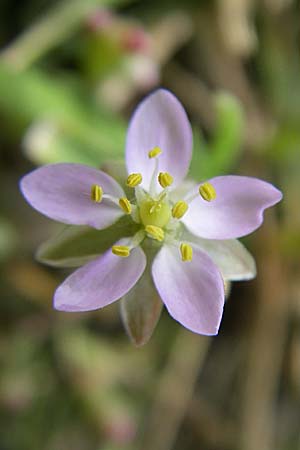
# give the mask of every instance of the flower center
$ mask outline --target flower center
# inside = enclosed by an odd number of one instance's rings
[[[191,195],[184,200],[180,200],[175,203],[168,201],[169,195],[169,188],[173,183],[173,176],[168,172],[159,172],[158,157],[163,151],[159,147],[155,147],[148,152],[149,159],[155,158],[155,164],[150,183],[149,191],[145,192],[139,185],[143,182],[142,173],[135,173],[129,174],[126,183],[128,187],[135,189],[135,198],[131,202],[126,196],[118,199],[108,194],[104,193],[102,187],[98,185],[91,185],[90,197],[93,202],[101,203],[103,199],[108,200],[119,206],[125,214],[132,216],[133,221],[141,225],[141,229],[131,238],[127,238],[127,245],[114,245],[111,252],[120,257],[128,257],[132,249],[140,245],[145,238],[153,239],[161,243],[167,238],[169,243],[176,242],[176,235],[178,227],[178,222],[186,213],[189,207],[189,203],[193,201],[196,197],[200,195],[204,201],[210,202],[216,198],[216,192],[214,187],[208,182],[201,184],[198,188],[198,192]],[[193,250],[189,243],[181,243],[180,248],[181,258],[183,262],[188,262],[192,260],[193,254]],[[157,196],[156,185],[157,181],[163,189]]]
[[[150,198],[141,202],[139,206],[139,212],[141,221],[144,226],[151,225],[162,228],[167,225],[171,217],[171,212],[169,204],[166,202]]]

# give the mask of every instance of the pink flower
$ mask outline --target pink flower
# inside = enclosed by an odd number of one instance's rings
[[[146,253],[152,263],[152,278],[161,299],[172,317],[194,332],[212,336],[218,332],[224,305],[224,279],[249,279],[255,275],[255,264],[248,251],[235,239],[250,233],[259,227],[263,220],[263,211],[281,200],[283,194],[272,185],[259,179],[239,176],[219,176],[187,189],[188,184],[183,182],[190,165],[192,149],[192,131],[184,109],[176,98],[170,92],[160,89],[149,96],[138,106],[130,122],[126,146],[127,183],[133,195],[127,198],[121,186],[104,172],[80,164],[57,164],[42,167],[25,176],[21,182],[22,193],[32,206],[46,216],[66,224],[87,225],[101,230],[111,225],[125,213],[140,227],[133,237],[124,237],[105,253],[77,270],[62,283],[55,292],[54,307],[62,311],[87,311],[101,308],[119,299],[129,292],[141,277],[146,267]]]

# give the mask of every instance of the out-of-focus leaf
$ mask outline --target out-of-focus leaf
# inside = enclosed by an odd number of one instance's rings
[[[111,226],[103,230],[98,230],[84,226],[68,226],[56,236],[40,246],[37,252],[36,256],[39,261],[55,267],[77,267],[101,254],[114,244],[120,238],[126,236],[132,236],[137,230],[137,226],[128,216],[124,216]]]
[[[99,82],[100,79],[108,74],[113,70],[117,70],[123,56],[124,52],[120,44],[113,35],[113,38],[108,35],[95,33],[87,36],[84,42],[85,47],[82,53],[82,61],[85,71],[92,82]]]
[[[0,362],[2,367],[0,381],[0,393],[1,403],[8,405],[15,411],[22,411],[27,413],[33,403],[45,396],[53,390],[53,383],[52,372],[42,352],[44,335],[39,329],[39,324],[37,320],[35,330],[36,334],[27,332],[25,340],[24,337],[24,331],[19,330],[3,338],[0,355]]]
[[[29,28],[25,31],[3,52],[5,59],[9,61],[20,69],[28,68],[34,61],[65,40],[81,26],[86,17],[93,12],[98,7],[110,7],[126,3],[122,0],[62,0],[54,5],[47,13],[43,15]]]
[[[137,419],[133,399],[122,387],[122,383],[135,378],[137,372],[142,379],[145,375],[146,360],[132,351],[130,347],[120,346],[104,340],[101,336],[78,326],[68,330],[64,329],[57,333],[55,349],[64,371],[73,386],[81,397],[83,403],[96,425],[101,426],[107,438],[119,443],[122,448],[125,443],[135,435]]]
[[[214,133],[208,145],[205,146],[202,138],[196,135],[193,156],[190,173],[192,177],[199,179],[207,179],[219,175],[228,173],[236,162],[242,141],[244,125],[244,115],[239,101],[233,96],[228,93],[222,92],[217,94],[215,98],[217,115],[217,121]]]
[[[96,386],[101,386],[101,391],[122,378],[122,371],[120,371],[121,359],[115,346],[93,333],[78,326],[76,327],[62,330],[57,332],[56,339],[56,349],[59,358],[63,358],[65,371],[69,374],[72,381],[76,383],[80,380],[82,387],[92,391],[98,387]],[[81,375],[78,381],[77,375]]]
[[[289,124],[283,124],[277,129],[268,149],[268,155],[276,162],[280,164],[284,162],[292,163],[294,165],[297,160],[299,160],[300,138],[300,134],[298,124],[296,127]]]
[[[125,295],[121,301],[121,316],[126,330],[133,343],[137,346],[142,346],[148,342],[155,328],[160,316],[162,308],[162,303],[154,287],[150,271],[149,264],[145,272],[138,282],[127,295]]]
[[[6,220],[1,218],[0,221],[0,261],[7,257],[14,249],[16,247],[17,243],[17,235],[16,231],[12,225],[7,221]]]
[[[210,149],[213,155],[213,167],[220,172],[227,172],[234,164],[239,153],[243,135],[244,127],[244,116],[241,105],[237,98],[228,93],[222,92],[216,95],[217,121],[217,126],[215,130],[214,136],[210,144]]]
[[[288,33],[284,32],[284,28],[280,28],[282,24],[276,21],[269,20],[261,30],[261,43],[258,48],[258,62],[257,66],[262,83],[266,92],[266,97],[277,113],[287,122],[292,122],[298,126],[300,113],[300,89],[299,76],[300,64],[298,43],[297,36],[297,27],[291,27]],[[287,26],[284,23],[283,27]]]
[[[149,368],[146,368],[146,362],[149,358],[149,354],[137,354],[133,347],[126,344],[118,344],[113,341],[106,340],[100,335],[77,325],[78,326],[64,327],[56,330],[55,343],[55,349],[58,359],[61,361],[63,369],[73,383],[80,389],[87,394],[92,396],[96,394],[100,396],[105,396],[105,390],[118,383],[127,382],[130,384],[138,381],[149,375]]]
[[[199,129],[193,129],[193,150],[192,159],[189,170],[189,176],[198,181],[199,181],[205,178],[206,155],[208,151],[207,145],[201,132]]]
[[[74,137],[67,134],[59,125],[47,120],[42,120],[34,123],[30,127],[25,135],[23,142],[23,147],[28,158],[36,164],[38,165],[51,164],[59,162],[73,162],[90,165],[91,166],[98,166],[99,160],[101,160],[101,155],[96,156],[94,151],[89,147],[84,145]]]
[[[27,126],[33,122],[48,122],[56,127],[56,131],[59,141],[54,141],[54,150],[51,156],[51,147],[48,152],[50,161],[45,157],[45,162],[57,162],[66,160],[66,149],[60,156],[60,150],[65,146],[70,149],[75,145],[76,150],[71,153],[72,157],[67,159],[76,162],[85,162],[86,158],[82,161],[81,154],[88,155],[95,166],[112,157],[122,157],[125,137],[126,127],[121,119],[95,106],[87,97],[80,95],[73,85],[66,81],[58,80],[53,77],[49,77],[37,70],[31,70],[20,73],[1,63],[0,68],[0,111],[9,124],[14,130],[14,135],[17,130],[21,135]]]
[[[300,238],[299,229],[297,228],[298,229],[293,229],[287,230],[280,236],[280,240],[281,250],[283,254],[289,257],[294,257],[296,260],[299,256],[300,250]]]

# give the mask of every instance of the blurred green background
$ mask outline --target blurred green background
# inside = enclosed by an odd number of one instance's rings
[[[295,450],[300,448],[300,287],[299,270],[300,236],[299,178],[300,172],[300,4],[293,0],[188,0],[184,1],[76,0],[55,1],[37,0],[0,0],[0,150],[0,272],[1,294],[0,362],[0,450]],[[123,157],[127,121],[139,100],[158,85],[172,90],[186,108],[194,128],[194,158],[190,175],[200,181],[217,174],[236,173],[263,178],[277,185],[284,193],[284,202],[266,213],[263,227],[244,241],[256,259],[259,273],[255,281],[232,284],[219,335],[211,339],[189,333],[164,312],[150,342],[138,349],[131,344],[121,324],[118,303],[99,311],[83,314],[57,313],[52,308],[52,297],[55,288],[71,271],[42,265],[34,259],[39,245],[60,230],[61,226],[39,215],[26,204],[18,189],[19,177],[41,164],[63,161],[81,162],[116,172]]]

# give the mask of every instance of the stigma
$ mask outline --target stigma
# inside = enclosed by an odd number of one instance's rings
[[[153,198],[148,198],[140,203],[139,208],[139,213],[141,221],[145,226],[151,225],[162,228],[169,222],[171,215],[169,204],[161,199],[157,200],[151,199]]]
[[[199,193],[200,195],[204,200],[209,202],[215,199],[216,199],[216,191],[212,184],[208,182],[205,183],[199,186]]]
[[[96,184],[95,184],[91,186],[91,190],[90,194],[91,200],[97,203],[101,203],[103,195],[103,191],[102,187]]]

